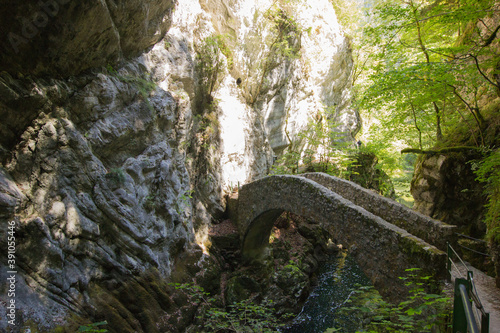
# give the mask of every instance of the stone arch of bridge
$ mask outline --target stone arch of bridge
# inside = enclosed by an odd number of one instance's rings
[[[313,181],[299,176],[282,175],[267,177],[245,185],[239,190],[237,223],[242,243],[242,256],[248,263],[263,260],[267,254],[270,234],[276,218],[284,211],[288,211],[319,223],[325,228],[333,229],[334,237],[345,246],[350,248],[350,252],[377,289],[390,298],[396,299],[402,290],[389,281],[397,281],[399,276],[403,276],[406,268],[420,267],[439,278],[444,277],[446,256],[442,251],[405,231],[345,199],[336,193]]]

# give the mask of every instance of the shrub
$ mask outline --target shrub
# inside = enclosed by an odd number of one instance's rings
[[[210,294],[204,291],[202,287],[189,283],[181,284],[178,283],[174,284],[170,284],[178,290],[182,290],[195,305],[199,306],[199,309],[207,309],[201,312],[197,318],[203,323],[203,332],[276,332],[278,328],[283,326],[276,314],[271,300],[264,300],[261,304],[257,304],[253,301],[249,299],[234,303],[225,308],[216,305],[216,298],[210,298]],[[284,319],[290,316],[285,314]]]
[[[126,177],[124,171],[120,168],[114,168],[110,170],[109,170],[105,177],[107,179],[111,182],[116,185],[122,185],[125,183],[126,179]]]
[[[373,287],[361,287],[353,292],[354,296],[346,302],[352,304],[352,306],[343,308],[341,311],[350,314],[355,313],[363,331],[368,332],[410,332],[419,333],[432,332],[436,333],[441,332],[446,332],[449,325],[449,320],[451,317],[451,302],[449,298],[439,293],[430,293],[429,290],[436,289],[435,285],[430,276],[421,275],[419,268],[407,269],[408,276],[399,278],[406,281],[406,286],[410,287],[408,297],[397,305],[392,304],[384,300]]]
[[[490,239],[500,242],[500,150],[496,150],[490,154],[487,158],[480,162],[475,171],[477,176],[477,180],[485,184],[485,193],[488,199],[488,204],[486,205],[487,211],[485,221],[488,229],[487,236]]]

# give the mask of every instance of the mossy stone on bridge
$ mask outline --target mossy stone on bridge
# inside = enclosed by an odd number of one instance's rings
[[[303,216],[326,227],[333,226],[335,240],[350,249],[355,259],[380,292],[396,301],[404,288],[398,277],[403,276],[406,268],[420,267],[432,274],[438,279],[444,278],[446,257],[445,253],[417,237],[358,206],[331,190],[307,178],[287,175],[267,177],[240,187],[237,224],[242,240],[242,255],[247,262],[266,261],[270,233],[277,217],[284,211]]]

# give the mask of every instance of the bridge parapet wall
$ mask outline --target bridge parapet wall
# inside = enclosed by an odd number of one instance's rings
[[[446,243],[449,242],[453,244],[456,242],[456,226],[447,224],[424,215],[413,210],[391,199],[382,196],[355,183],[323,173],[309,173],[300,175],[322,185],[357,205],[393,224],[400,227],[405,230],[444,251],[447,249]]]
[[[275,218],[285,210],[305,217],[322,225],[333,232],[336,241],[349,248],[350,252],[378,290],[391,299],[398,300],[404,288],[398,277],[404,275],[405,268],[420,267],[439,278],[445,278],[446,254],[433,246],[360,207],[325,187],[306,178],[295,176],[270,176],[246,185],[240,188],[238,203],[238,219],[237,223],[242,239],[242,255],[248,261],[265,258],[271,232]]]

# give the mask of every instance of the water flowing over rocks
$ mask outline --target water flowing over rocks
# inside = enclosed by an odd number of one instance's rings
[[[199,0],[97,1],[81,2],[66,0],[15,3],[4,0],[0,10],[1,45],[0,62],[0,245],[6,246],[8,221],[16,221],[16,263],[18,271],[18,323],[31,321],[45,330],[66,324],[71,315],[95,318],[104,316],[126,331],[157,332],[161,316],[172,304],[161,287],[174,275],[180,280],[195,276],[218,280],[220,274],[207,268],[218,266],[197,247],[209,248],[208,231],[211,221],[219,219],[226,208],[224,197],[234,186],[267,175],[275,156],[291,143],[307,144],[297,135],[322,108],[330,106],[348,140],[359,130],[359,115],[350,105],[352,61],[349,42],[343,35],[329,1],[323,0],[283,5],[279,14],[297,23],[285,38],[296,53],[293,58],[276,51],[270,43],[280,36],[266,12],[275,2],[268,0]],[[225,48],[220,56],[225,65],[219,72],[215,88],[207,94],[199,65],[201,45],[214,35],[224,41]],[[181,269],[182,256],[190,255],[191,268]],[[4,256],[0,262],[0,278],[5,279],[6,264]],[[0,301],[8,301],[2,288]],[[0,317],[6,316],[2,306]]]

